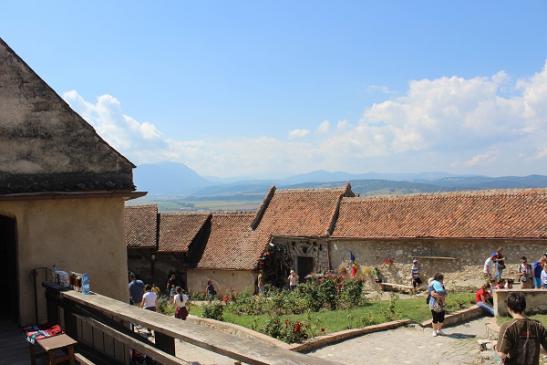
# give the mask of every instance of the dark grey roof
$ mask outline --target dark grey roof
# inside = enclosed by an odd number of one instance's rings
[[[132,175],[133,164],[102,139],[91,126],[81,117],[0,38],[0,194],[55,192],[69,192],[134,190]]]

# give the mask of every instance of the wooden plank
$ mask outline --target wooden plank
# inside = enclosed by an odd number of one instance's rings
[[[339,363],[293,352],[273,345],[213,330],[209,328],[154,312],[142,309],[114,299],[97,294],[86,295],[73,291],[66,291],[61,294],[67,300],[72,300],[83,305],[100,311],[108,315],[149,328],[169,336],[222,355],[252,365],[281,365],[285,364],[318,365],[331,365]]]
[[[75,353],[74,355],[75,359],[79,364],[84,365],[95,365],[95,363],[94,363],[79,353]]]
[[[132,338],[102,323],[91,318],[85,318],[78,315],[75,315],[94,328],[99,332],[107,334],[117,340],[126,344],[130,347],[161,363],[163,365],[190,365],[193,364],[166,353],[150,345]]]

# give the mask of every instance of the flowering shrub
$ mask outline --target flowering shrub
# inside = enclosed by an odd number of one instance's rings
[[[297,321],[286,320],[283,322],[276,316],[271,318],[270,318],[265,327],[264,332],[270,336],[279,339],[288,343],[301,343],[309,337],[308,332],[308,326],[302,322],[297,320]]]

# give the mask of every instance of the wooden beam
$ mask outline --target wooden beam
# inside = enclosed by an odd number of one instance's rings
[[[73,291],[66,291],[61,294],[65,300],[71,300],[119,319],[139,325],[202,348],[251,365],[333,365],[339,363],[298,353],[256,340],[240,337],[226,333],[213,330],[213,329],[164,315],[160,313],[145,310],[111,298],[97,294],[86,295]]]
[[[110,336],[116,340],[125,344],[129,347],[138,351],[148,356],[164,365],[191,365],[192,363],[183,360],[162,351],[153,346],[137,340],[114,329],[94,319],[75,314],[73,315],[92,327]]]

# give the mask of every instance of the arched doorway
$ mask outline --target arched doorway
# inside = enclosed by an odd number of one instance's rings
[[[0,302],[0,320],[10,320],[15,322],[19,322],[19,309],[18,300],[19,296],[18,287],[17,248],[17,244],[16,223],[15,219],[0,215],[0,292],[3,298]]]

